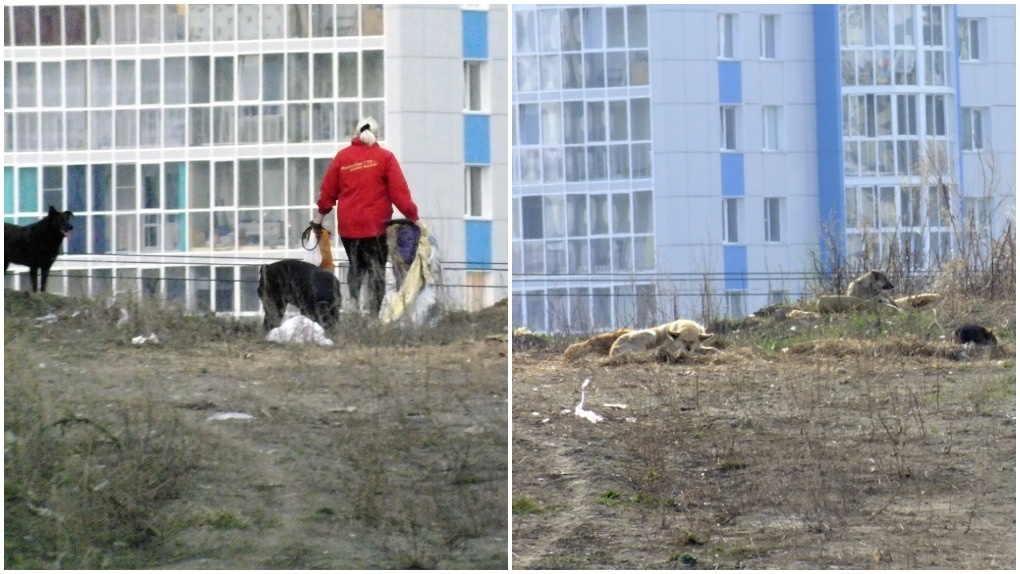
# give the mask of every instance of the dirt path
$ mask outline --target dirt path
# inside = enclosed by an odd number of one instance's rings
[[[513,515],[513,568],[616,568],[1012,568],[1015,564],[1015,380],[1012,362],[978,358],[963,362],[880,353],[878,357],[763,356],[734,349],[723,358],[704,357],[682,364],[664,364],[653,360],[617,362],[595,356],[569,365],[556,352],[515,352],[513,366],[513,500],[527,499],[541,510]],[[573,414],[582,379],[593,379],[585,405],[607,418],[596,425]],[[607,402],[627,404],[627,409],[606,407]]]

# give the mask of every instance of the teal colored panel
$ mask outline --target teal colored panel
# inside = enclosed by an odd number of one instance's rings
[[[183,252],[188,250],[188,245],[187,222],[188,214],[183,213],[178,217],[179,235],[180,239],[179,244],[179,250]]]
[[[37,168],[20,168],[19,173],[19,211],[25,213],[35,213],[39,211],[39,181]]]
[[[178,198],[179,196],[178,204],[181,209],[187,209],[187,195],[186,172],[186,163],[182,161],[179,165],[178,192]]]
[[[4,215],[13,214],[15,210],[14,203],[15,192],[14,173],[14,167],[4,167]],[[14,221],[8,221],[12,223]]]

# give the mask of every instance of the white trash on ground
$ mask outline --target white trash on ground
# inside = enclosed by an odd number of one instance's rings
[[[574,412],[575,415],[588,420],[593,423],[602,422],[603,417],[592,411],[586,410],[583,406],[585,397],[584,390],[590,382],[590,379],[586,379],[582,384],[581,397],[580,403],[575,407]]]
[[[246,413],[234,412],[227,412],[223,413],[216,413],[207,418],[207,421],[221,421],[234,419],[243,420],[247,420],[254,419],[254,416]]]
[[[266,337],[267,341],[285,344],[292,343],[314,343],[325,346],[333,346],[333,341],[325,336],[325,330],[317,323],[302,315],[296,315],[284,321],[279,327],[270,331]]]
[[[137,336],[131,339],[134,345],[142,345],[148,342],[155,344],[159,344],[159,339],[155,333],[152,333],[148,336]]]

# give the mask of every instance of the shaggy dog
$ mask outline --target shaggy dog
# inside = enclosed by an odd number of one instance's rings
[[[291,304],[298,308],[303,315],[319,323],[327,331],[338,321],[342,298],[339,280],[331,273],[307,262],[293,259],[288,259],[261,266],[257,293],[263,305],[264,313],[264,328],[267,333],[280,325],[287,305]]]
[[[885,274],[879,271],[871,270],[851,282],[847,291],[847,295],[867,300],[878,299],[884,302],[892,302],[891,297],[885,292],[894,289],[894,285],[889,280]]]
[[[973,343],[978,346],[987,345],[997,345],[997,340],[992,330],[981,325],[969,324],[958,327],[953,333],[953,340],[957,343],[962,344]]]
[[[564,358],[568,360],[573,360],[587,354],[594,353],[605,355],[609,353],[614,343],[622,336],[633,331],[628,328],[622,328],[612,332],[596,335],[584,341],[572,344],[564,351]]]
[[[671,354],[682,353],[689,353],[702,350],[720,351],[714,348],[703,346],[703,342],[713,337],[712,333],[706,333],[702,325],[690,320],[681,319],[673,322],[642,330],[630,332],[619,337],[610,349],[610,356],[617,356],[623,354],[652,350],[664,349]]]
[[[13,263],[29,267],[29,273],[33,293],[40,290],[45,292],[50,268],[57,259],[60,246],[64,238],[69,236],[73,228],[70,221],[74,213],[67,211],[59,212],[51,204],[47,215],[38,222],[25,226],[5,223],[5,246],[4,250],[5,270]],[[41,269],[41,285],[38,284],[37,277]]]

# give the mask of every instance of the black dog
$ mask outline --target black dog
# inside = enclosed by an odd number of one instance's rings
[[[327,330],[338,321],[342,298],[339,280],[333,274],[307,262],[292,259],[288,259],[261,266],[259,283],[257,292],[264,309],[264,329],[268,332],[280,325],[288,303],[297,307],[304,316],[314,320]]]
[[[60,245],[64,238],[69,236],[73,228],[70,222],[73,213],[69,211],[59,212],[51,204],[47,215],[38,222],[25,226],[5,223],[5,246],[4,251],[5,271],[11,263],[28,266],[33,292],[40,290],[37,279],[38,273],[41,269],[41,291],[45,292],[50,268],[58,257]]]
[[[997,345],[997,340],[991,329],[979,325],[969,324],[957,328],[953,333],[953,338],[955,342],[960,344],[973,343],[976,345]]]

